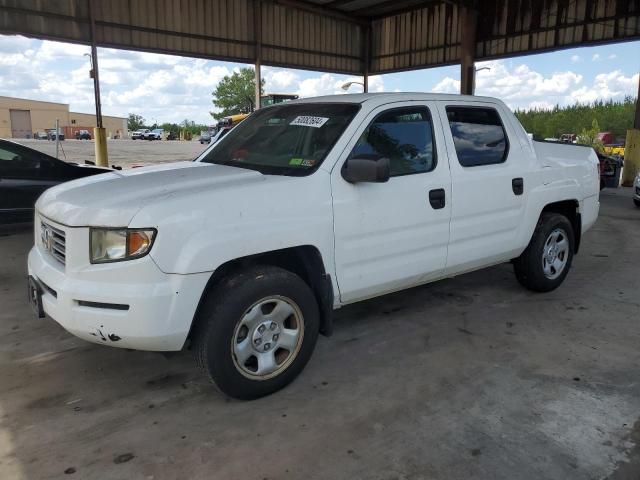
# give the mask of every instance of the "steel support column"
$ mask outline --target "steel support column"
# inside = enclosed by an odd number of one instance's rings
[[[461,21],[461,85],[460,83],[461,94],[473,95],[474,91],[475,64],[476,42],[477,16],[477,12],[468,7],[462,8]]]
[[[94,128],[95,155],[96,165],[101,166],[108,166],[108,155],[106,139],[106,132],[103,126],[101,107],[98,60],[95,29],[94,6],[93,0],[88,1],[90,21],[91,47],[91,61],[92,65],[91,74],[94,84],[94,90],[96,114],[96,128]]]
[[[635,116],[634,125],[634,129],[640,130],[640,80],[639,78],[638,88],[638,92],[636,104]]]
[[[371,36],[371,27],[366,25],[363,29],[364,36],[363,49],[363,89],[364,93],[368,93],[369,87],[369,72],[370,68]]]
[[[254,0],[254,30],[256,39],[255,50],[255,100],[254,111],[261,107],[262,79],[261,75],[262,45],[262,0]]]

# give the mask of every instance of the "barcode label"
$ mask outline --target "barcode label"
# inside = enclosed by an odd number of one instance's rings
[[[305,116],[297,116],[289,125],[308,126],[306,127],[320,128],[330,119],[325,117]]]

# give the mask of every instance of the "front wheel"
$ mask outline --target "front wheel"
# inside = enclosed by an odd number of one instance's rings
[[[193,339],[195,356],[199,365],[220,390],[231,397],[248,400],[268,395],[285,387],[302,371],[312,354],[319,331],[319,311],[316,299],[308,285],[298,275],[278,267],[262,266],[248,269],[225,278],[212,292],[208,293],[197,315]]]
[[[531,240],[526,250],[513,263],[516,276],[519,282],[528,289],[538,292],[546,292],[556,289],[564,280],[567,275],[572,263],[575,242],[572,224],[566,217],[560,214],[549,212],[541,215]]]

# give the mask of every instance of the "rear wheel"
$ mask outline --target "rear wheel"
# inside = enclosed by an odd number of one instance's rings
[[[293,273],[278,267],[263,266],[255,267],[225,278],[216,289],[208,294],[198,313],[193,337],[195,354],[198,364],[221,391],[230,396],[241,399],[254,399],[270,394],[286,386],[303,370],[314,349],[319,329],[319,315],[317,302],[309,286],[299,277]]]
[[[640,208],[640,200],[636,199],[632,200],[634,201],[635,206]]]
[[[550,212],[543,213],[539,220],[531,240],[526,250],[513,262],[516,276],[519,282],[528,289],[539,292],[547,292],[555,289],[563,282],[571,266],[575,243],[572,225],[566,217],[560,214]]]

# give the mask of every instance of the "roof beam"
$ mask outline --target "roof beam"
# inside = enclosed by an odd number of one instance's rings
[[[422,9],[432,5],[443,4],[453,5],[459,7],[465,7],[477,11],[477,6],[475,1],[471,0],[425,0],[423,2],[409,6],[401,7],[385,12],[375,14],[368,16],[372,20],[377,20]],[[397,0],[388,0],[387,4],[396,5],[400,2]],[[374,10],[373,6],[370,10]]]
[[[274,3],[320,15],[327,16],[340,20],[356,24],[363,26],[367,26],[369,23],[367,19],[351,15],[341,11],[318,4],[305,2],[301,0],[272,0]]]
[[[336,8],[353,2],[356,0],[332,0],[330,1],[322,4],[323,7],[332,8]]]
[[[416,3],[416,0],[388,0],[363,8],[359,8],[352,11],[352,13],[359,15],[368,12],[373,12],[364,16],[388,15],[392,15],[396,13],[394,12],[406,8],[413,8],[417,9],[422,8],[431,3],[437,2],[440,3],[440,0],[427,0]],[[390,7],[396,7],[394,8],[388,8]]]

